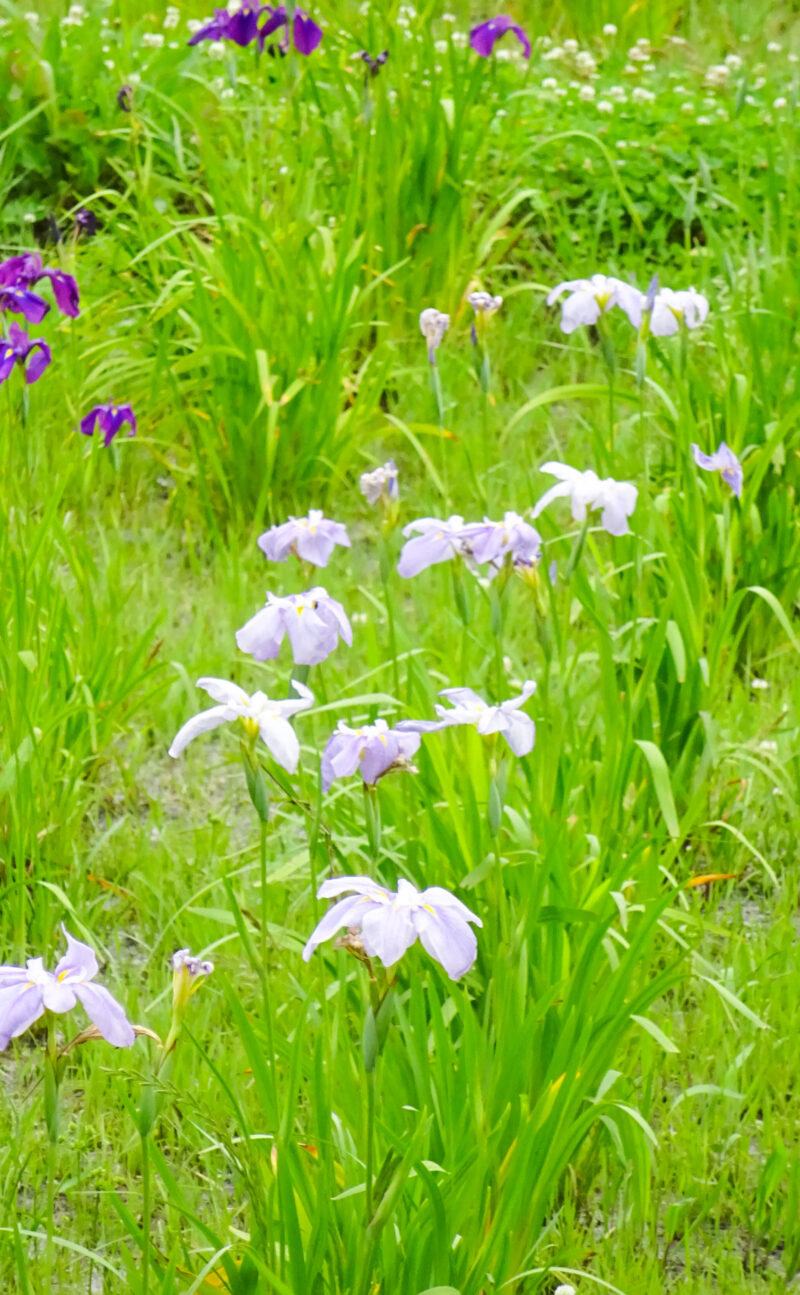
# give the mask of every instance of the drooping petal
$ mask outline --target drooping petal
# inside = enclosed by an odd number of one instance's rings
[[[531,512],[531,518],[536,519],[548,505],[556,499],[571,496],[573,489],[573,483],[570,481],[561,481],[550,487],[540,498],[535,505]]]
[[[215,677],[203,676],[196,681],[196,686],[203,689],[216,702],[225,706],[246,706],[250,700],[248,694],[238,685],[230,681]]]
[[[369,877],[361,875],[352,875],[329,878],[320,884],[317,893],[318,898],[331,898],[349,891],[372,898],[387,901],[393,898],[393,894]]]
[[[301,54],[305,56],[311,55],[319,45],[322,39],[323,33],[321,29],[303,10],[297,9],[294,16],[293,29],[293,39],[296,50]]]
[[[594,294],[590,291],[578,290],[563,302],[561,321],[561,330],[566,334],[570,334],[582,325],[596,323],[602,312]]]
[[[263,661],[277,657],[285,632],[285,628],[280,607],[274,604],[269,604],[258,612],[237,631],[235,636],[237,645],[241,651],[253,656],[256,661]]]
[[[412,908],[406,907],[398,907],[393,904],[386,905],[369,905],[360,922],[362,943],[368,955],[378,957],[385,967],[391,968],[415,941],[417,934],[414,924]]]
[[[369,902],[362,895],[355,895],[342,899],[329,910],[318,923],[305,945],[302,956],[304,961],[308,961],[318,945],[329,939],[345,926],[360,926],[360,920]]]
[[[61,313],[74,318],[80,315],[80,299],[78,286],[74,277],[60,270],[52,269],[43,270],[42,277],[48,278],[51,282],[56,303]]]
[[[477,938],[469,923],[451,909],[443,907],[432,912],[424,908],[417,909],[414,916],[415,927],[421,943],[427,952],[441,965],[452,980],[457,980],[471,968],[477,956]]]
[[[299,740],[288,720],[276,715],[262,715],[259,721],[260,736],[276,761],[290,774],[295,774],[297,767],[300,753]]]
[[[527,715],[513,712],[505,716],[506,722],[503,731],[505,739],[513,753],[518,757],[523,757],[530,753],[535,743],[536,729],[534,721]]]
[[[98,420],[105,407],[97,405],[80,421],[80,430],[84,435],[89,436],[93,435]]]
[[[37,339],[31,345],[29,354],[33,357],[29,359],[25,371],[27,384],[33,384],[41,377],[51,362],[51,352],[49,347],[43,339]],[[37,354],[32,354],[35,350]]]
[[[468,35],[471,48],[481,57],[490,58],[496,43],[512,26],[511,19],[505,16],[500,16],[493,19],[487,20],[473,27]]]
[[[300,604],[293,608],[287,608],[284,617],[284,622],[291,645],[293,657],[296,664],[314,665],[320,663],[335,650],[338,639],[335,628],[323,620],[316,609],[309,605]]]
[[[183,725],[173,740],[168,752],[171,757],[177,758],[189,743],[201,734],[212,730],[226,722],[236,718],[236,712],[226,705],[219,705],[204,711],[194,716]]]
[[[135,1041],[135,1033],[125,1014],[124,1010],[105,987],[90,983],[82,983],[74,985],[74,992],[86,1011],[90,1019],[106,1041],[117,1047],[131,1047]]]
[[[297,696],[275,703],[283,717],[291,716],[301,710],[309,708],[314,703],[314,695],[311,689],[299,681],[292,679],[290,683]]]
[[[326,744],[321,761],[321,782],[323,794],[327,793],[336,778],[351,776],[358,767],[364,740],[359,731],[339,731],[333,733]]]
[[[0,986],[0,1051],[5,1050],[11,1039],[20,1035],[38,1020],[44,1014],[43,994],[41,985],[25,982],[21,985]]]
[[[382,775],[386,773],[398,757],[399,753],[399,737],[390,731],[390,732],[372,735],[365,746],[360,764],[361,777],[366,785],[374,785]]]
[[[485,709],[488,703],[471,688],[465,687],[453,687],[440,690],[439,695],[444,697],[451,702],[454,706],[473,709]]]
[[[612,482],[605,495],[604,506],[601,515],[601,525],[611,535],[620,536],[629,533],[628,517],[632,514],[635,509],[638,493],[637,488],[630,483],[624,483]]]
[[[77,982],[71,984],[63,981],[59,983],[55,975],[48,975],[47,981],[41,985],[43,1003],[46,1009],[57,1014],[62,1014],[73,1009],[76,1004],[75,990],[77,986]]]

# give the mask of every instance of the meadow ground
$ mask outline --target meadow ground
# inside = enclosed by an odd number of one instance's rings
[[[470,26],[496,14],[465,5],[322,2],[310,12],[325,34],[313,53],[188,38],[204,15],[190,3],[0,1],[0,254],[33,253],[78,281],[80,314],[59,275],[30,287],[53,306],[44,319],[0,277],[0,602],[0,956],[7,965],[63,956],[61,924],[97,951],[101,980],[145,1033],[124,1049],[94,1037],[59,1055],[88,1019],[61,1011],[81,977],[0,973],[0,1035],[7,1040],[21,993],[53,1006],[0,1055],[0,1285],[3,1291],[210,1295],[485,1295],[489,1292],[770,1293],[795,1288],[800,1265],[798,858],[798,651],[800,420],[797,121],[800,27],[788,4],[580,0],[514,7],[532,53],[509,31],[486,58],[469,47]],[[528,679],[539,685],[521,708],[403,741],[408,762],[365,788],[395,738],[378,732],[322,794],[319,759],[335,726],[432,718],[439,689],[470,686],[493,706],[519,695]],[[293,664],[291,643],[260,664],[234,638],[270,594],[294,595],[321,584],[346,609],[353,646],[319,630],[314,665]],[[328,904],[319,884],[340,875],[448,889],[481,920],[476,951],[439,894],[421,908],[390,908],[368,890],[362,940],[300,954]],[[280,700],[310,687],[315,701],[293,719],[302,753],[295,773],[286,723],[226,724],[169,758],[179,727],[211,702],[194,681],[211,675]],[[397,573],[405,525],[421,517],[501,520],[512,509],[537,528],[469,532],[413,577]],[[529,515],[552,481],[548,460],[637,487],[628,530],[564,497]],[[313,507],[348,528],[323,570],[294,556],[268,562],[256,538]],[[566,300],[591,320],[565,334],[551,288],[593,274],[704,295],[709,314],[680,297],[670,337],[668,297],[609,299],[607,286]],[[106,402],[130,403],[138,434],[82,436],[79,422]],[[50,347],[53,362],[31,384],[9,350],[13,322]],[[358,479],[393,459],[400,497],[369,504]],[[418,315],[430,307],[451,317],[431,366]],[[743,481],[697,465],[724,440],[740,461]],[[216,965],[207,977],[192,963],[172,975],[170,956],[184,948]],[[468,293],[502,294],[499,310],[476,317]]]

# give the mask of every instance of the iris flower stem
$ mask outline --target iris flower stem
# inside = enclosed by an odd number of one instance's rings
[[[274,1107],[277,1113],[277,1086],[275,1072],[275,1051],[267,959],[267,832],[268,824],[260,818],[260,873],[261,891],[260,914],[260,968],[269,1058],[269,1065]]]
[[[373,1175],[374,1171],[373,1152],[375,1104],[375,1069],[365,1074],[366,1081],[367,1097],[365,1175],[365,1225],[368,1226],[372,1218],[373,1208]]]
[[[143,1131],[140,1133],[142,1165],[141,1173],[142,1180],[142,1295],[148,1295],[150,1262],[151,1220],[151,1185],[149,1143],[149,1135]]]
[[[48,1133],[46,1231],[45,1269],[42,1290],[49,1291],[53,1289],[55,1214],[55,1190],[59,1128],[59,1092],[58,1053],[55,1016],[49,1010],[46,1014],[45,1102],[45,1114]]]

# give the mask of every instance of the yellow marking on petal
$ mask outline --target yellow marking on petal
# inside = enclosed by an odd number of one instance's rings
[[[422,907],[432,915],[436,915],[435,909],[431,906],[427,904],[423,904]]]
[[[57,977],[57,981],[60,982],[64,980],[70,973],[69,968],[59,973]]]
[[[612,293],[610,292],[601,293],[595,294],[595,299],[599,307],[603,310],[605,309],[611,297]]]

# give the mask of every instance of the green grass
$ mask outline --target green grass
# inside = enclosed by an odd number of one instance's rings
[[[792,1289],[800,1268],[797,1061],[798,654],[800,419],[797,126],[799,30],[788,6],[588,3],[515,8],[532,37],[576,38],[598,58],[597,79],[564,57],[480,61],[452,37],[490,11],[429,6],[403,24],[397,5],[319,5],[325,43],[310,60],[186,48],[188,5],[158,50],[141,37],[162,30],[163,6],[91,5],[83,25],[59,25],[60,6],[41,4],[39,22],[0,2],[0,250],[4,256],[44,243],[50,211],[67,231],[82,204],[101,218],[100,234],[42,248],[80,279],[82,316],[42,323],[55,362],[27,392],[15,372],[0,396],[0,958],[60,957],[60,921],[98,950],[104,980],[136,1022],[164,1037],[170,1025],[170,954],[184,945],[215,960],[168,1065],[144,1036],[127,1052],[93,1041],[70,1052],[63,1072],[60,1140],[48,1149],[43,1026],[17,1039],[0,1060],[0,1276],[7,1291],[346,1295],[577,1291],[752,1293]],[[319,581],[347,607],[355,637],[308,676],[317,704],[297,719],[303,761],[294,780],[263,757],[272,814],[262,839],[233,728],[200,739],[175,763],[166,750],[179,725],[204,705],[193,681],[210,673],[283,697],[293,672],[289,652],[261,666],[237,651],[233,634],[272,592],[292,593]],[[529,509],[550,482],[538,466],[554,457],[639,486],[632,536],[582,535],[560,503],[538,520],[547,547],[537,583],[481,584],[444,566],[403,582],[394,571],[402,540],[360,497],[357,475],[393,455],[400,468],[400,522],[458,512],[470,519]],[[393,1015],[373,1072],[363,1064],[368,979],[356,960],[327,944],[306,965],[299,954],[322,907],[315,886],[331,870],[453,888],[483,919],[476,967],[455,985],[417,945],[398,965]],[[429,715],[438,689],[464,683],[499,701],[535,678],[536,749],[520,762],[467,728],[425,738],[413,774],[391,774],[366,805],[357,777],[319,795],[319,754],[336,722]],[[712,311],[700,331],[640,350],[623,316],[565,338],[543,298],[557,281],[599,271],[704,291]],[[266,564],[254,541],[266,525],[317,505],[348,525],[353,544],[319,573]],[[90,405],[111,398],[134,403],[140,433],[104,449],[75,430]],[[505,297],[491,324],[489,395],[474,368],[465,294],[477,284]],[[726,439],[745,464],[741,504],[690,455]],[[431,304],[452,315],[439,355],[441,421],[417,318]],[[359,48],[390,55],[365,96]],[[646,36],[655,67],[626,72],[626,49]],[[743,60],[715,90],[704,78],[730,52]],[[118,86],[135,82],[133,114],[117,110]],[[64,1044],[84,1021],[58,1019]]]

